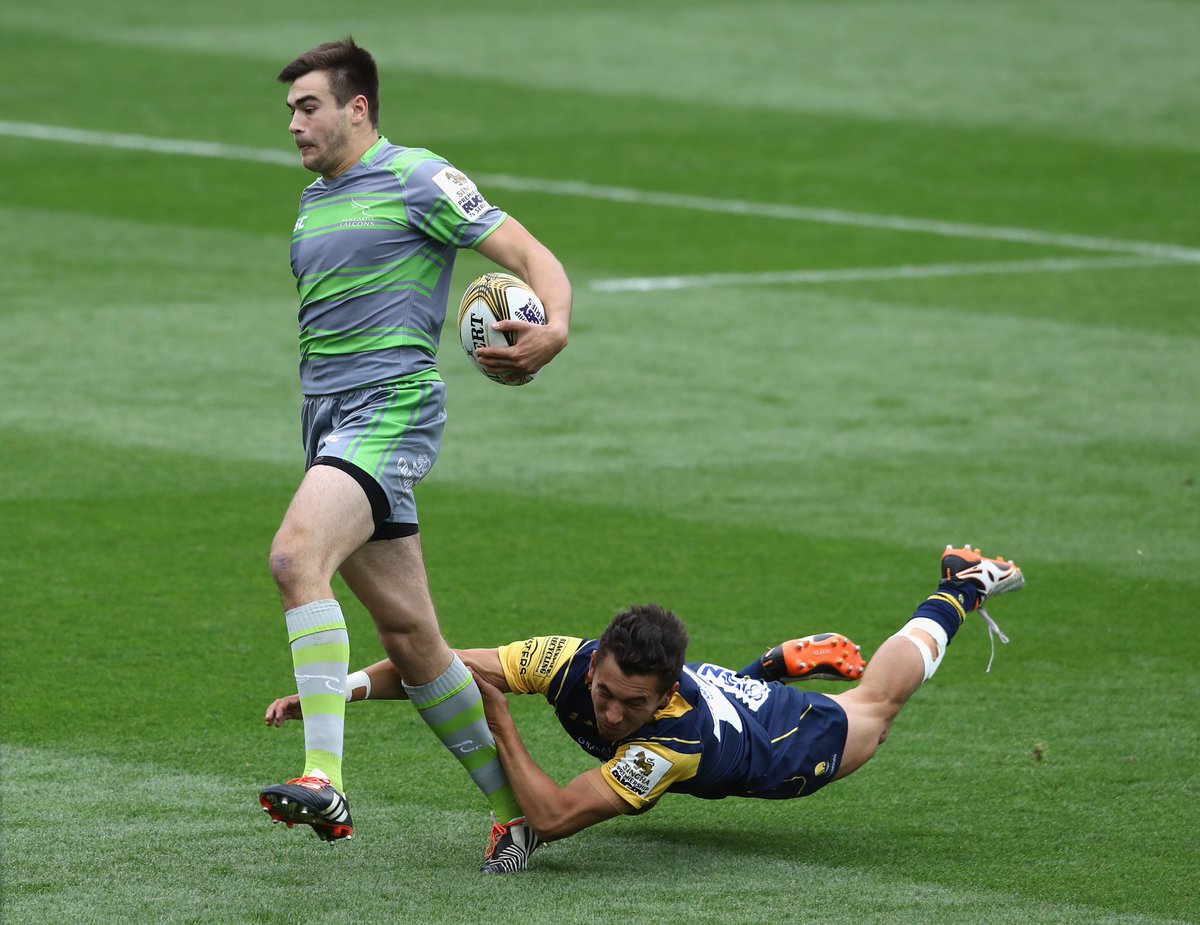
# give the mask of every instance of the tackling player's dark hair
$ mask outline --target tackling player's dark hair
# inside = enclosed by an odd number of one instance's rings
[[[298,78],[315,71],[326,71],[329,75],[330,87],[339,106],[344,106],[357,95],[365,96],[368,104],[368,117],[372,126],[377,128],[379,119],[379,82],[377,66],[371,54],[356,44],[351,36],[339,41],[324,43],[299,56],[280,71],[277,79],[283,83],[290,84]]]
[[[674,613],[654,603],[631,606],[615,616],[598,641],[596,656],[598,660],[610,655],[624,674],[652,675],[662,679],[658,690],[663,691],[680,678],[689,641],[685,625]]]

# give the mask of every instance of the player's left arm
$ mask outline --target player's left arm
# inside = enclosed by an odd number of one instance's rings
[[[560,839],[593,825],[629,811],[630,807],[605,781],[599,767],[591,769],[562,786],[542,770],[529,753],[520,737],[502,692],[477,674],[476,679],[483,697],[488,724],[493,734],[503,767],[527,821],[544,841]]]
[[[516,332],[516,342],[513,346],[479,348],[475,356],[489,372],[504,374],[533,374],[550,362],[567,345],[572,306],[572,292],[570,282],[560,261],[518,221],[510,215],[474,249],[527,283],[542,302],[546,312],[547,322],[544,326],[514,319],[496,322],[497,330]]]

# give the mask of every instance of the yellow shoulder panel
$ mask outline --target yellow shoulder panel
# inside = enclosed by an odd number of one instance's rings
[[[515,693],[529,693],[546,694],[552,677],[578,650],[584,641],[580,638],[564,636],[541,636],[500,646],[497,651],[509,689]]]

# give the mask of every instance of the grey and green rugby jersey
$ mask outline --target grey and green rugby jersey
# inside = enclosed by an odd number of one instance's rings
[[[304,395],[330,394],[381,383],[433,367],[447,305],[456,250],[477,245],[506,218],[506,213],[489,205],[467,177],[429,150],[396,146],[381,137],[350,170],[332,180],[318,179],[303,191],[291,245],[291,263],[300,296],[300,377]]]

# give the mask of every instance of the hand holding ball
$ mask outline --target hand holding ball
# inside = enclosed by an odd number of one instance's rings
[[[523,385],[531,381],[536,374],[511,376],[490,372],[481,365],[476,355],[477,348],[497,346],[501,347],[512,346],[517,340],[512,332],[495,330],[492,326],[495,322],[511,319],[542,325],[546,324],[546,312],[537,295],[520,279],[505,273],[488,273],[478,278],[468,286],[459,306],[458,319],[460,342],[469,359],[487,378],[504,385]]]

